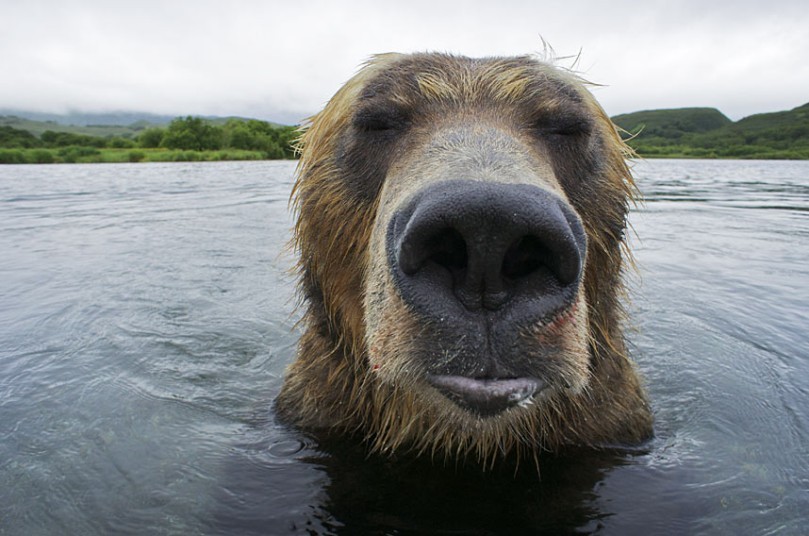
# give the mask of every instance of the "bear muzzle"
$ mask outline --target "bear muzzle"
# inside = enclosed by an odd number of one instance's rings
[[[555,193],[535,185],[465,180],[449,180],[428,185],[415,194],[394,213],[390,221],[386,240],[389,267],[396,290],[411,311],[426,325],[435,326],[436,346],[447,348],[465,348],[449,364],[425,363],[428,382],[461,407],[483,416],[496,414],[510,407],[527,403],[549,383],[531,372],[543,367],[536,363],[525,365],[520,332],[544,327],[557,330],[575,308],[585,264],[587,241],[580,219],[569,205]]]

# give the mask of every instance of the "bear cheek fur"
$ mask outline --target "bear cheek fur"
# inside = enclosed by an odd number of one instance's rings
[[[415,317],[410,311],[396,292],[387,265],[387,257],[384,253],[384,232],[373,232],[369,250],[376,253],[370,255],[368,275],[366,282],[365,302],[366,346],[368,350],[368,370],[373,373],[376,380],[383,382],[392,387],[411,388],[421,376],[419,366],[409,358],[411,343],[419,335],[420,329]]]

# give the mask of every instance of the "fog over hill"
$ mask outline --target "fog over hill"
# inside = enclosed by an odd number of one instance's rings
[[[61,114],[12,109],[0,107],[0,116],[14,116],[35,121],[52,122],[60,125],[87,126],[91,125],[108,126],[129,126],[139,122],[151,125],[166,125],[177,117],[185,114],[170,115],[156,114],[146,112],[124,111],[119,111],[99,113],[95,112],[81,112],[77,111]],[[277,120],[254,117],[258,119],[263,120],[276,124],[289,124]],[[219,116],[201,116],[208,120],[226,119]]]
[[[124,126],[143,121],[152,124],[160,125],[167,124],[176,116],[134,112],[118,112],[96,113],[74,112],[63,114],[48,113],[4,108],[0,108],[0,116],[15,116],[36,121],[51,122],[63,125],[85,126],[90,125],[105,125]]]

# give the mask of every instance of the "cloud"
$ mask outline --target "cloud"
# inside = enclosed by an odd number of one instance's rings
[[[407,3],[358,0],[346,2],[300,1],[171,2],[144,0],[134,3],[102,1],[65,2],[31,0],[4,4],[4,31],[0,36],[0,54],[4,59],[4,83],[0,85],[0,108],[50,110],[139,110],[172,114],[237,114],[294,122],[316,111],[368,56],[376,52],[438,50],[477,56],[523,54],[541,51],[543,38],[561,55],[582,55],[578,66],[590,80],[607,85],[594,91],[611,114],[649,108],[688,106],[716,106],[733,117],[796,106],[808,101],[809,69],[801,56],[809,47],[809,12],[801,2],[769,2],[764,10],[754,1],[704,3],[696,1],[666,2],[651,0],[641,4],[620,0],[608,2],[465,1],[412,0]]]

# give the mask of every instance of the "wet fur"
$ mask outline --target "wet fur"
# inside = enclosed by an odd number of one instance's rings
[[[640,380],[626,353],[623,337],[622,274],[628,255],[623,238],[628,207],[636,191],[625,161],[627,150],[609,119],[576,75],[529,57],[476,60],[445,55],[419,54],[410,56],[386,55],[376,56],[334,96],[323,111],[312,119],[301,138],[302,152],[293,197],[298,216],[294,241],[299,254],[300,290],[306,308],[297,358],[290,368],[276,406],[280,417],[302,428],[363,438],[373,450],[388,453],[406,451],[446,459],[473,459],[489,464],[504,456],[535,458],[541,450],[557,450],[566,445],[600,446],[605,444],[641,442],[652,434],[652,418]],[[526,110],[536,110],[541,131],[543,118],[563,117],[570,106],[586,110],[590,134],[585,144],[570,144],[518,134],[537,152],[529,157],[548,166],[556,186],[581,217],[587,234],[588,248],[583,287],[571,326],[582,331],[571,339],[570,352],[555,356],[559,363],[548,362],[571,388],[540,393],[530,406],[506,410],[509,415],[481,418],[458,407],[428,385],[409,355],[413,344],[428,335],[431,327],[420,324],[386,281],[368,281],[369,274],[379,274],[385,253],[372,241],[386,179],[411,158],[421,142],[395,123],[407,116],[395,110],[439,111],[451,107],[467,107],[469,114],[494,121],[522,121]],[[389,118],[393,138],[369,143],[354,134],[367,105],[382,93],[393,110]],[[366,308],[381,299],[386,305],[369,330]],[[539,326],[526,336],[541,340],[555,335]]]

